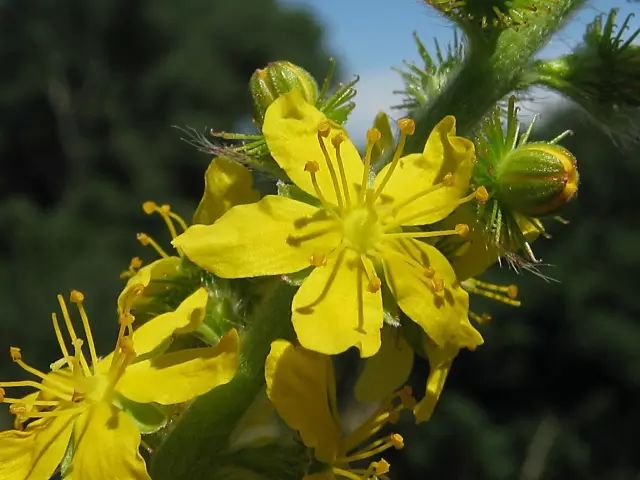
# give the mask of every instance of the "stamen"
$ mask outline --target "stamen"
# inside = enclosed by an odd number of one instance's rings
[[[366,256],[367,255],[360,255],[360,260],[367,277],[369,284],[368,282],[367,290],[371,293],[375,293],[379,291],[381,287],[381,280],[376,274],[375,270],[372,269],[370,262]]]
[[[396,433],[375,441],[363,449],[351,455],[336,459],[335,464],[347,464],[353,462],[360,461],[382,453],[390,448],[394,448],[398,450],[404,448],[404,439],[400,434]]]
[[[363,480],[361,476],[356,474],[340,468],[335,467],[331,469],[333,470],[334,476],[338,477],[342,477],[351,480]]]
[[[62,356],[63,354],[63,359],[67,359],[70,356],[63,337],[56,314],[52,312],[52,321],[56,337],[61,350]]]
[[[20,348],[16,347],[10,347],[10,355],[13,361],[25,371],[49,383],[64,392],[65,390],[71,391],[73,390],[69,386],[59,382],[37,369],[23,362]],[[0,387],[29,386],[39,389],[44,390],[44,386],[39,383],[30,381],[24,381],[20,382],[4,382],[0,383]],[[65,394],[62,395],[54,389],[50,390],[55,392],[56,396],[64,396]]]
[[[72,323],[67,307],[62,295],[58,294],[57,298],[60,308],[61,309],[67,330],[74,346],[78,338]],[[83,350],[76,351],[76,357],[80,363],[81,366],[86,375],[90,375],[89,368],[86,360],[82,351]]]
[[[143,265],[143,260],[136,256],[131,259],[128,269],[120,273],[120,278],[128,278],[134,276],[137,272]]]
[[[348,183],[345,172],[340,150],[340,145],[344,142],[345,138],[344,134],[341,132],[334,136],[331,142],[335,150],[336,155],[336,159],[338,166],[341,179],[342,187],[344,193],[346,206],[347,208],[351,207],[350,193],[349,192]]]
[[[142,204],[142,208],[145,214],[150,215],[154,213],[158,213],[160,215],[168,229],[172,238],[172,239],[176,237],[177,233],[174,225],[169,214],[170,212],[170,206],[166,205],[158,206],[155,202],[151,201],[146,201]]]
[[[390,224],[384,226],[384,230],[387,231],[395,229],[403,225],[406,225],[415,219],[440,211],[443,206],[436,206],[431,208],[421,211],[398,220]],[[483,185],[470,194],[457,200],[455,203],[461,205],[470,201],[475,200],[483,204],[487,202],[489,198],[488,192]]]
[[[481,325],[485,325],[492,320],[492,316],[486,312],[481,314],[476,313],[472,311],[469,311],[469,316],[472,320]]]
[[[319,170],[319,166],[317,162],[313,161],[307,161],[304,168],[311,176],[313,186],[317,197],[320,201],[327,211],[332,211],[326,199],[322,193],[318,183],[316,174]]]
[[[518,294],[518,289],[517,285],[501,285],[477,280],[473,278],[470,278],[462,282],[462,287],[470,293],[476,294],[502,303],[516,307],[521,306],[521,302],[517,300]]]
[[[458,224],[455,229],[450,230],[446,230],[423,232],[410,232],[388,233],[382,234],[386,237],[391,238],[427,238],[445,236],[454,235],[465,236],[468,232],[468,226],[464,224]]]
[[[413,195],[404,200],[393,208],[391,214],[395,216],[399,213],[399,211],[415,201],[442,188],[450,187],[454,185],[454,176],[450,173],[448,173],[444,176],[442,181],[429,187],[424,189]]]
[[[70,400],[72,395],[73,389],[68,386],[60,384],[57,384],[58,386],[63,387],[67,390],[69,390],[69,393],[61,392],[55,389],[50,386],[37,382],[30,380],[24,380],[22,381],[0,382],[0,387],[10,388],[23,387],[28,387],[36,389],[36,390],[46,392],[56,397],[66,400]],[[51,382],[51,379],[46,380]],[[50,383],[56,383],[55,381]]]
[[[412,135],[415,131],[415,122],[408,118],[398,120],[398,126],[400,130],[400,138],[392,159],[391,164],[383,180],[375,191],[373,195],[372,201],[375,201],[379,196],[390,179],[403,153],[407,136]]]
[[[95,375],[95,370],[98,363],[98,359],[94,341],[88,318],[83,305],[84,295],[80,291],[72,290],[70,294],[70,301],[76,305],[82,320],[84,330],[89,347],[92,363],[92,371]]]
[[[428,278],[426,282],[430,290],[434,293],[438,293],[443,291],[444,289],[444,282],[441,278],[435,277],[433,278]]]
[[[367,138],[366,154],[365,153],[363,174],[359,199],[359,204],[364,204],[366,195],[368,190],[369,177],[371,170],[371,158],[374,147],[381,137],[381,132],[376,128],[372,128],[367,131],[366,139]]]
[[[328,121],[324,121],[319,124],[317,138],[324,158],[328,168],[333,185],[336,197],[340,210],[344,210],[344,205],[336,173],[330,157],[325,145],[324,140],[330,133],[331,129],[330,125]]]
[[[136,237],[139,242],[144,246],[151,245],[154,250],[163,258],[165,258],[169,256],[159,245],[158,243],[145,233],[138,233]]]

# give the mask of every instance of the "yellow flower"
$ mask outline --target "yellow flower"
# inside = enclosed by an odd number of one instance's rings
[[[413,122],[405,118],[399,122],[401,137],[391,162],[376,175],[372,173],[371,153],[381,133],[375,129],[368,131],[366,153],[363,160],[342,129],[327,120],[323,114],[294,91],[279,98],[267,109],[263,130],[270,152],[278,164],[309,199],[309,203],[270,194],[255,204],[235,206],[211,226],[194,225],[174,240],[173,244],[195,263],[221,277],[232,278],[285,274],[315,267],[300,287],[292,303],[292,321],[300,342],[306,348],[327,354],[336,354],[356,345],[364,358],[378,352],[383,318],[380,271],[401,309],[424,329],[437,344],[446,344],[452,336],[463,341],[462,346],[473,348],[483,340],[467,319],[468,295],[458,284],[453,270],[444,256],[436,248],[418,239],[451,235],[465,235],[469,228],[462,224],[445,231],[422,231],[414,227],[440,221],[461,204],[476,198],[485,200],[484,188],[465,197],[474,160],[473,142],[455,135],[455,118],[446,116],[428,137],[423,153],[401,156],[406,139],[413,132]]]
[[[64,478],[76,480],[149,479],[144,462],[139,452],[141,431],[135,420],[125,409],[125,405],[148,404],[171,405],[188,401],[232,379],[238,364],[238,335],[233,329],[215,346],[162,353],[162,348],[173,334],[195,328],[203,316],[208,293],[202,288],[184,301],[176,310],[157,317],[133,332],[132,327],[133,318],[126,310],[121,319],[115,351],[102,359],[98,359],[81,292],[73,291],[69,300],[77,306],[86,342],[78,337],[64,299],[58,296],[66,331],[72,350],[68,346],[56,314],[52,315],[54,331],[63,357],[51,365],[51,372],[43,373],[23,361],[20,348],[11,347],[11,358],[24,370],[34,376],[34,380],[0,382],[0,402],[10,404],[10,411],[16,415],[16,429],[0,432],[0,477],[4,480],[37,480],[50,478],[66,456]],[[6,395],[6,388],[31,387],[37,391],[23,398],[12,398]]]
[[[414,401],[409,390],[403,389],[388,397],[380,407],[348,434],[343,434],[336,411],[336,388],[331,357],[297,347],[285,340],[273,341],[265,366],[265,374],[268,396],[280,416],[290,428],[298,432],[304,444],[313,450],[315,459],[326,466],[315,466],[314,472],[306,474],[303,480],[360,479],[383,475],[389,471],[389,464],[383,459],[371,461],[387,449],[394,448],[399,449],[405,446],[402,437],[395,432],[372,440],[385,426],[396,421],[401,411],[414,406]]]

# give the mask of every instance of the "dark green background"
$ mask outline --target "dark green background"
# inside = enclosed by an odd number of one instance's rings
[[[139,203],[148,199],[172,203],[177,211],[188,217],[202,191],[202,174],[210,158],[182,142],[172,124],[230,129],[248,124],[250,104],[245,85],[253,70],[271,60],[290,59],[322,77],[329,53],[322,50],[319,25],[305,15],[280,9],[271,0],[191,1],[184,4],[170,0],[140,1],[0,1],[0,230],[0,349],[19,344],[28,360],[44,368],[57,355],[49,315],[56,309],[55,294],[75,287],[84,290],[101,351],[111,350],[116,296],[123,282],[117,277],[132,255],[155,258],[135,242],[135,232],[146,231],[168,241],[160,221],[144,216]],[[459,355],[434,419],[421,427],[405,426],[407,449],[392,458],[394,478],[519,479],[637,479],[640,474],[640,448],[636,439],[640,424],[640,299],[637,278],[640,262],[640,228],[638,216],[640,165],[637,146],[621,151],[587,122],[582,112],[571,110],[559,114],[536,135],[547,139],[570,127],[576,134],[564,142],[578,157],[581,175],[580,195],[562,214],[572,222],[567,227],[550,220],[551,239],[536,242],[536,253],[549,265],[543,271],[560,282],[550,284],[528,274],[517,278],[505,270],[490,273],[489,279],[519,283],[524,306],[516,309],[478,302],[476,310],[494,312],[494,320],[482,330],[487,343],[475,352]],[[0,374],[3,379],[20,378],[7,355],[0,358]],[[415,378],[427,375],[424,365]],[[0,413],[0,425],[9,420]]]

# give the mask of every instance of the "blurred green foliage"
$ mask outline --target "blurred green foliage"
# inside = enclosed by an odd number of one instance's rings
[[[179,140],[181,135],[172,125],[191,126],[203,133],[207,128],[226,129],[249,124],[251,105],[246,83],[254,70],[276,59],[289,59],[321,78],[328,66],[328,54],[321,49],[321,28],[306,14],[281,8],[274,0],[190,1],[185,3],[168,0],[68,0],[60,1],[0,1],[0,155],[2,170],[0,184],[0,286],[0,337],[3,347],[22,345],[27,360],[43,367],[58,357],[49,314],[57,309],[55,295],[77,287],[85,292],[100,351],[110,351],[114,340],[115,300],[122,283],[118,276],[134,254],[153,261],[155,254],[136,243],[135,232],[148,231],[165,245],[169,238],[159,218],[146,218],[139,204],[148,199],[171,203],[176,211],[189,218],[202,192],[204,172],[210,158]],[[0,358],[0,375],[4,378],[20,375],[4,354]]]

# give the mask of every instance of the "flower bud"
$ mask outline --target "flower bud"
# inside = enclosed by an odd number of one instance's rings
[[[495,182],[495,194],[498,199],[513,210],[526,215],[535,216],[553,213],[573,197],[577,191],[579,178],[575,158],[569,151],[560,145],[548,143],[528,143],[510,152],[497,167]]]
[[[256,70],[252,76],[249,83],[249,89],[253,99],[256,122],[262,125],[265,113],[270,104],[280,96],[294,89],[298,89],[302,94],[306,101],[314,105],[318,97],[318,87],[316,82],[309,72],[302,68],[288,61],[277,61],[268,64],[265,68]]]

